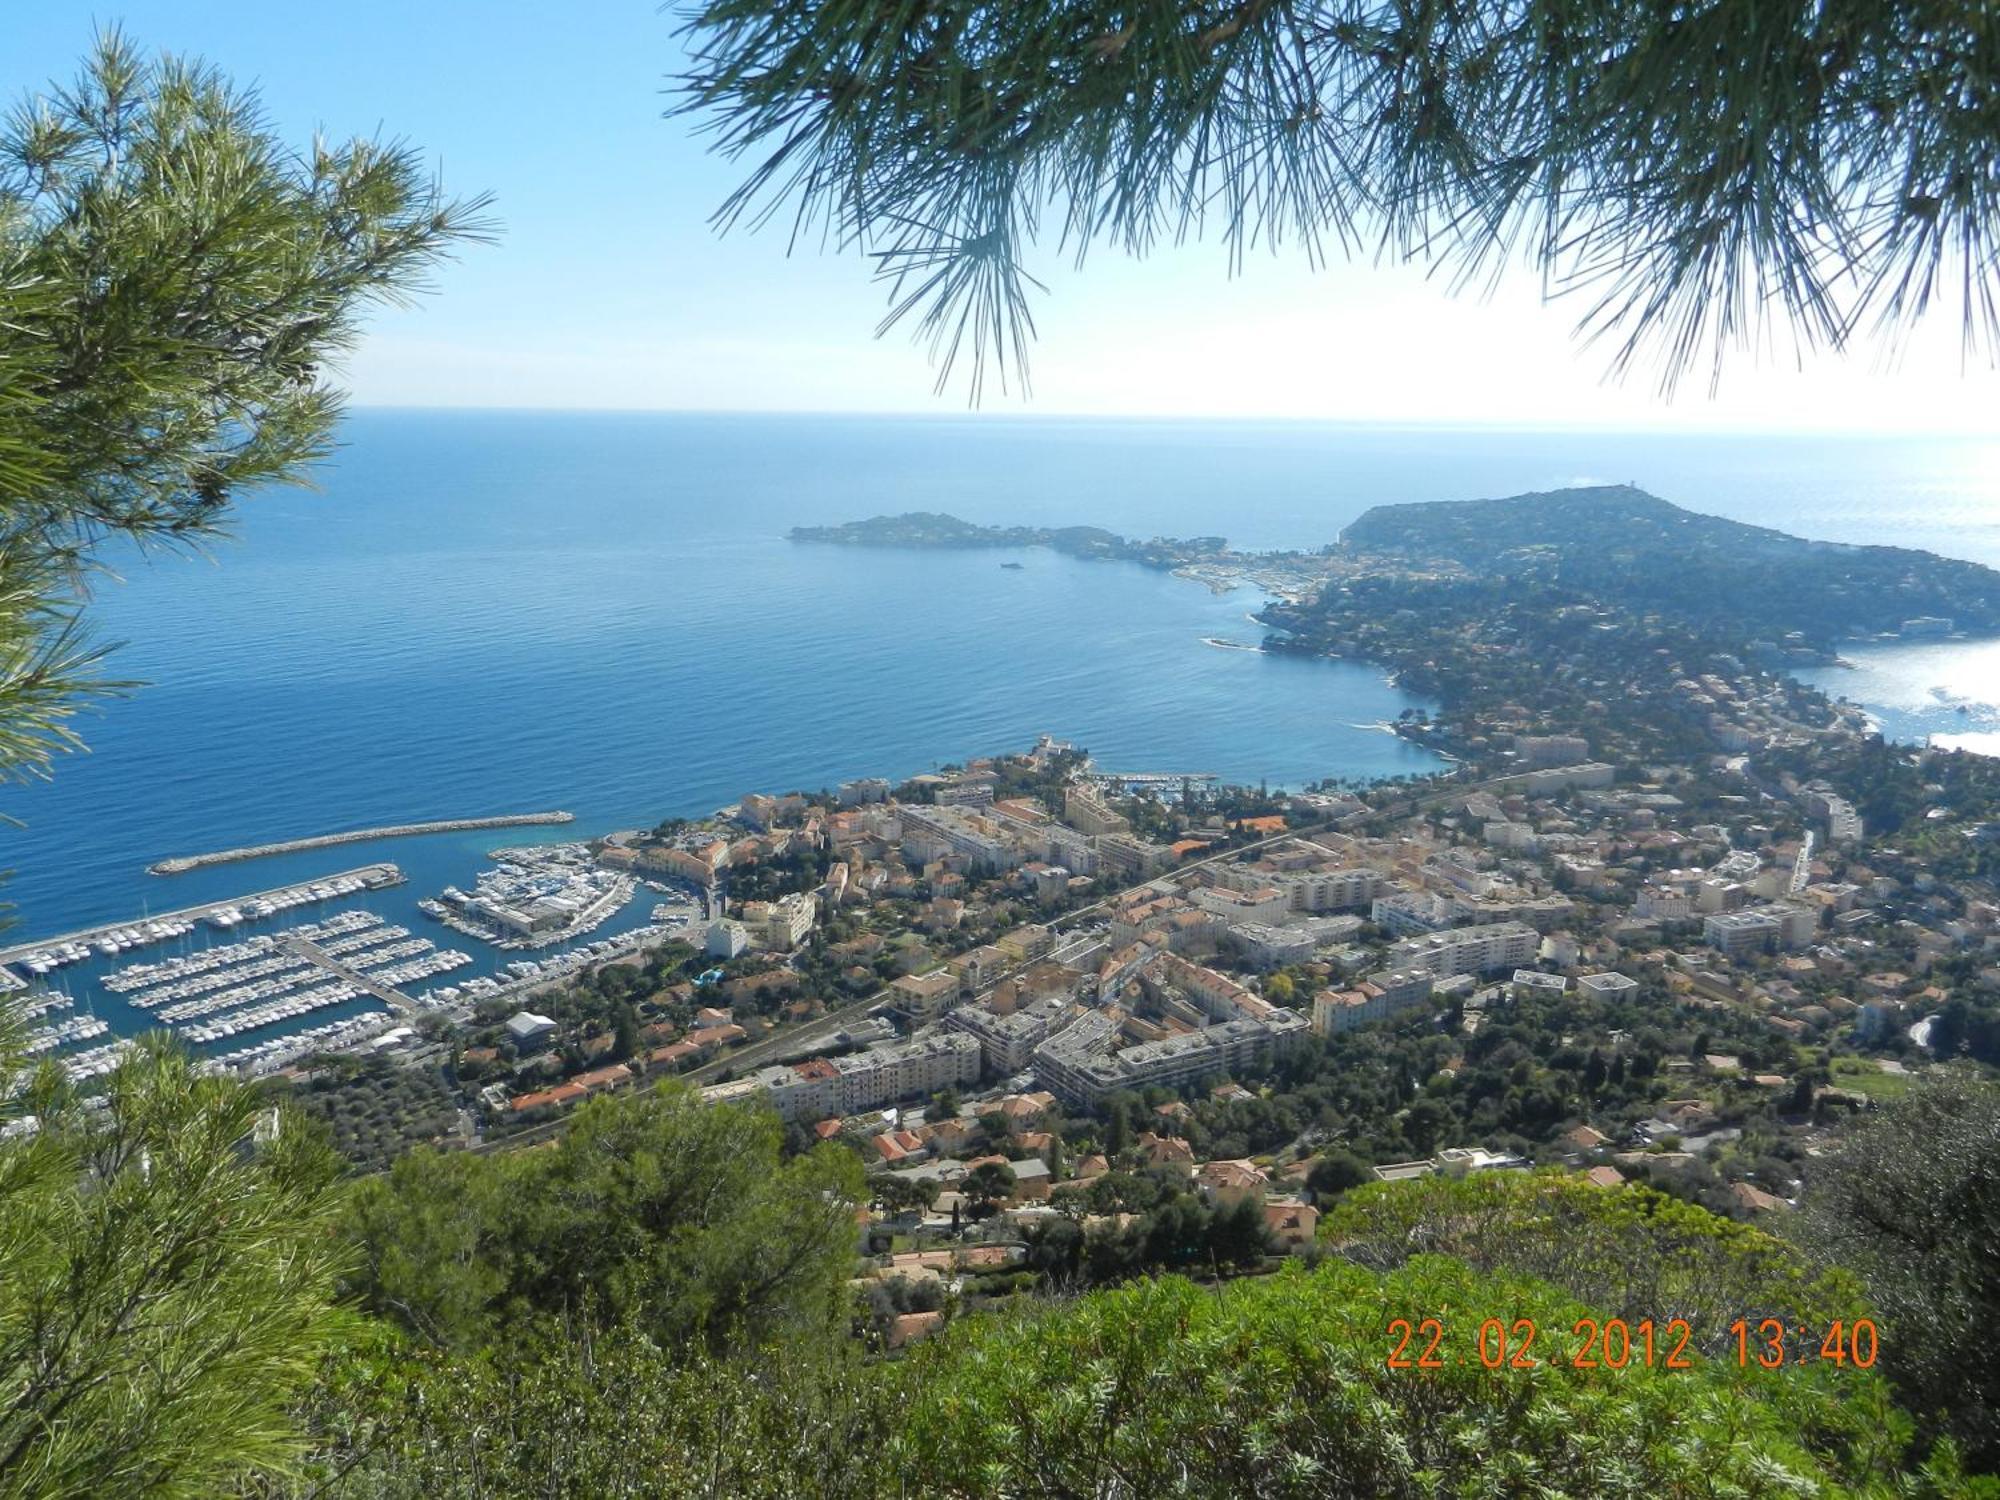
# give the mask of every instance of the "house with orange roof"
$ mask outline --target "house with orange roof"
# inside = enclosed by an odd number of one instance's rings
[[[1192,1177],[1194,1170],[1193,1149],[1183,1140],[1159,1136],[1150,1131],[1138,1135],[1135,1146],[1147,1166],[1171,1168],[1184,1177]]]
[[[1017,1139],[1020,1146],[1026,1151],[1045,1163],[1049,1162],[1056,1149],[1057,1139],[1052,1133],[1040,1131],[1022,1133]]]
[[[885,1336],[885,1346],[891,1350],[900,1349],[911,1343],[930,1337],[941,1331],[944,1325],[944,1314],[941,1310],[902,1314],[892,1319]]]
[[[1006,1095],[1000,1100],[998,1108],[1011,1127],[1016,1129],[1039,1120],[1057,1104],[1053,1095],[1045,1090],[1031,1093]]]
[[[631,1081],[633,1077],[632,1071],[627,1065],[620,1063],[576,1075],[569,1081],[582,1087],[591,1092],[598,1092],[617,1087]]]
[[[645,1063],[648,1071],[670,1070],[677,1071],[700,1057],[704,1049],[690,1039],[651,1050],[646,1056]]]
[[[1728,1193],[1732,1203],[1739,1208],[1753,1212],[1790,1211],[1791,1206],[1787,1201],[1759,1189],[1748,1183],[1740,1182],[1729,1185]]]
[[[587,1097],[590,1090],[576,1082],[569,1081],[548,1089],[514,1097],[509,1103],[513,1112],[520,1113],[548,1106],[567,1107]]]
[[[1268,1173],[1248,1159],[1225,1159],[1204,1163],[1194,1172],[1194,1182],[1205,1198],[1223,1206],[1232,1207],[1248,1198],[1262,1195],[1269,1182]]]
[[[1270,1199],[1263,1205],[1266,1226],[1279,1245],[1288,1252],[1310,1244],[1315,1237],[1320,1215],[1317,1208],[1296,1199]]]

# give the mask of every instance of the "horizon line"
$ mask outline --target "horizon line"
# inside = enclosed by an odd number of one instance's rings
[[[1657,437],[1809,437],[1825,439],[1995,439],[1993,432],[1975,427],[1858,428],[1852,425],[1824,426],[1775,425],[1760,427],[1733,424],[1687,425],[1604,422],[1564,423],[1558,420],[1511,421],[1420,417],[1369,418],[1203,413],[1034,411],[818,408],[760,408],[538,405],[529,403],[443,404],[347,401],[344,412],[468,415],[496,414],[595,417],[673,417],[1025,423],[1048,422],[1310,427],[1372,430],[1471,431],[1493,433],[1551,433]]]

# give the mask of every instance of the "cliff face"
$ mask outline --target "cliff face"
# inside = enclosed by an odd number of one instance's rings
[[[1906,622],[1924,617],[1950,619],[1959,631],[2000,632],[2000,571],[1911,549],[1826,543],[1689,511],[1627,485],[1519,495],[1502,499],[1383,506],[1370,510],[1346,529],[1341,540],[1351,550],[1395,555],[1407,561],[1447,560],[1483,577],[1531,576],[1634,607],[1731,627],[1751,635],[1781,637],[1795,631],[1819,646],[1857,635],[1899,631]]]

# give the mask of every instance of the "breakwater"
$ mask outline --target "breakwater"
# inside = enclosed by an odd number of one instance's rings
[[[179,874],[208,866],[386,838],[531,825],[563,824],[575,821],[572,812],[557,811],[393,825],[237,848],[210,853],[163,859],[147,866],[147,873],[161,876]]]

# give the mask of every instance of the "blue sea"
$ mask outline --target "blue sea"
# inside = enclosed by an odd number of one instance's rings
[[[1318,777],[1418,774],[1436,763],[1379,727],[1413,702],[1368,667],[1215,649],[1204,637],[1256,641],[1254,592],[1224,594],[1132,565],[1086,564],[1047,554],[867,552],[787,542],[788,527],[922,508],[984,522],[1093,523],[1134,535],[1226,534],[1239,547],[1318,547],[1369,506],[1628,480],[1685,506],[1823,539],[1912,545],[2000,566],[2000,441],[1720,437],[1150,421],[360,411],[313,489],[265,492],[241,506],[235,536],[201,556],[120,557],[90,607],[100,637],[123,642],[113,668],[146,685],[80,722],[91,751],[60,763],[54,781],[0,792],[18,935],[50,935],[389,858],[412,880],[372,904],[423,932],[414,900],[472,877],[496,844],[599,832],[712,810],[750,791],[824,787],[863,773],[897,777],[1052,734],[1088,747],[1107,768],[1199,770],[1290,787]],[[2000,657],[1990,648],[1950,645],[1861,653],[1822,684],[1873,706],[1891,734],[2000,733]],[[144,866],[172,855],[368,826],[561,807],[578,814],[575,827],[381,841],[156,878]],[[132,1018],[108,996],[98,1009],[121,1030]],[[644,920],[644,895],[609,931]]]

